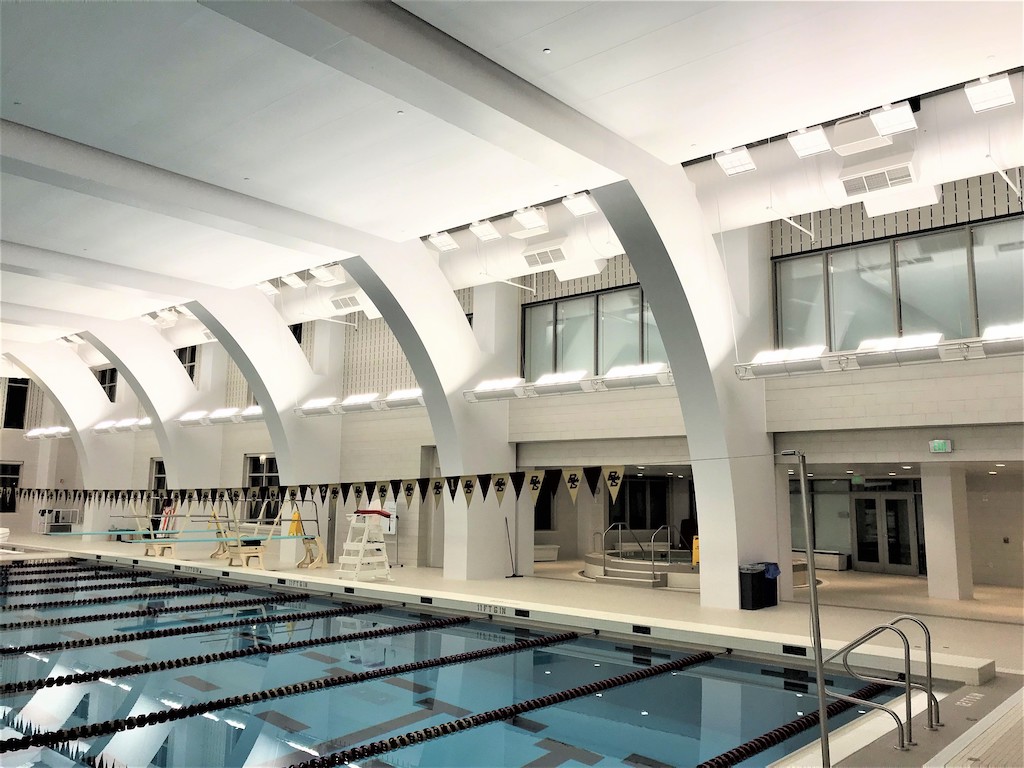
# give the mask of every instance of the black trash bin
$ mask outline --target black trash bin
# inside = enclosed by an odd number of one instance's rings
[[[756,610],[777,605],[777,584],[775,577],[769,578],[766,569],[769,563],[753,563],[739,566],[740,584],[741,609],[750,610]]]

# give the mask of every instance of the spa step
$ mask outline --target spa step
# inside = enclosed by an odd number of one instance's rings
[[[651,574],[632,571],[617,571],[613,569],[608,569],[608,575],[594,577],[596,582],[643,588],[658,588],[667,586],[667,575],[663,573],[657,574],[652,578]]]

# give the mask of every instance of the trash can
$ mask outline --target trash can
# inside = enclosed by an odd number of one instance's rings
[[[739,569],[740,584],[741,609],[750,610],[756,610],[777,605],[777,586],[775,578],[778,574],[777,565],[763,562],[741,565]],[[771,577],[769,577],[769,566],[774,566]]]

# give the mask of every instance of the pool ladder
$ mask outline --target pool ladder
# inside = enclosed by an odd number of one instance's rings
[[[914,689],[925,691],[927,699],[927,730],[935,730],[941,725],[938,701],[933,692],[931,638],[928,627],[918,618],[908,615],[901,615],[884,624],[879,624],[822,660],[824,664],[839,658],[848,674],[856,679],[888,685],[898,682],[904,683],[905,722],[901,721],[899,715],[892,709],[880,704],[846,695],[824,688],[826,695],[833,698],[876,709],[885,711],[895,720],[897,728],[897,749],[903,751],[916,744],[913,739],[911,694]],[[851,652],[872,639],[886,632],[893,632],[901,639],[903,646],[904,670],[900,681],[870,676],[856,672],[851,668],[848,657]],[[911,665],[910,644],[906,633],[894,625],[902,622],[911,622],[919,626],[923,633],[925,644],[925,684],[921,685],[911,681]]]

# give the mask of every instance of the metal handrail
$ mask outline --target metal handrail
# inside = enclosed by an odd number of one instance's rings
[[[931,648],[931,635],[924,622],[914,616],[900,615],[888,623],[875,626],[824,659],[824,663],[840,657],[847,673],[856,679],[884,684],[896,682],[890,679],[874,677],[854,671],[850,665],[848,657],[852,651],[884,632],[891,631],[900,636],[904,649],[904,671],[903,675],[906,722],[901,724],[898,715],[888,707],[830,691],[821,683],[827,695],[842,700],[849,701],[888,712],[897,722],[897,749],[905,750],[908,745],[914,745],[912,727],[911,690],[915,689],[924,691],[927,699],[928,730],[934,730],[941,725],[938,701],[933,692]],[[910,645],[906,633],[894,626],[904,621],[913,622],[921,628],[925,638],[925,686],[911,681],[911,668]]]
[[[663,530],[668,530],[668,525],[662,525],[652,534],[650,542],[651,546],[652,576],[653,581],[656,577],[656,570],[655,557],[656,553],[655,546],[655,537]],[[668,555],[667,562],[671,565],[671,535],[670,533],[667,541],[668,549]]]
[[[602,536],[602,554],[603,558],[602,567],[602,575],[607,576],[607,554],[606,537],[609,532],[615,529],[618,529],[618,550],[621,554],[622,548],[622,529],[628,531],[638,546],[642,555],[646,557],[646,552],[633,531],[625,523],[617,522],[610,525],[604,532]]]

